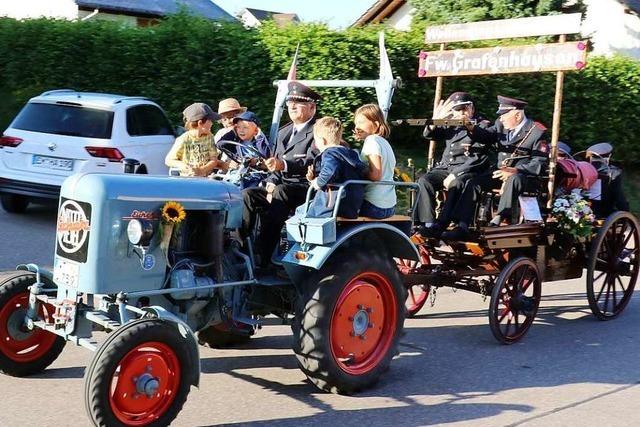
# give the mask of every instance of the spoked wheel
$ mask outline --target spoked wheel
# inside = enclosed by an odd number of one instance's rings
[[[541,295],[541,278],[534,261],[529,258],[520,257],[510,261],[501,272],[497,279],[492,292],[489,313],[490,326],[495,339],[504,344],[512,344],[524,336],[534,321],[539,306]]]
[[[26,327],[25,318],[27,313],[29,298],[29,286],[36,282],[36,274],[24,272],[15,272],[0,279],[0,372],[14,376],[25,376],[41,372],[54,361],[61,354],[66,342],[64,338],[38,328],[30,330]],[[53,322],[54,307],[50,305],[40,304],[39,317],[47,322]]]
[[[189,361],[190,348],[187,340],[180,333],[177,325],[155,319],[143,319],[128,324],[112,333],[98,350],[86,372],[85,379],[85,401],[88,414],[95,425],[100,426],[124,425],[129,426],[166,426],[176,417],[185,402],[198,367],[192,366]]]
[[[420,311],[428,299],[430,291],[430,286],[427,284],[406,285],[407,293],[407,298],[405,302],[406,312],[406,317],[413,317]],[[423,246],[419,246],[420,261],[409,260],[405,259],[396,259],[398,268],[401,274],[405,275],[420,271],[419,270],[420,266],[430,264],[430,258],[427,249]]]
[[[374,384],[387,369],[392,358],[397,353],[397,345],[404,321],[404,311],[405,291],[398,271],[391,258],[378,253],[365,252],[364,248],[352,247],[349,251],[343,250],[333,256],[306,284],[307,292],[297,302],[296,317],[292,326],[294,334],[294,348],[300,367],[310,380],[323,390],[340,393],[350,393],[367,388]]]
[[[620,211],[609,216],[592,243],[587,272],[587,295],[591,311],[599,320],[609,320],[618,316],[624,309],[629,302],[633,293],[638,275],[640,260],[640,235],[636,218],[630,213]]]

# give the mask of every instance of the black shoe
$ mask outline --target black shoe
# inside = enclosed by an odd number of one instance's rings
[[[457,225],[454,229],[443,232],[441,236],[443,240],[449,240],[464,241],[468,239],[469,233],[468,229]]]
[[[417,232],[424,238],[440,238],[444,231],[444,227],[437,223],[434,223],[431,227],[421,226]]]

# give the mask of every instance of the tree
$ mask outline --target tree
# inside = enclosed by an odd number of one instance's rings
[[[414,22],[424,22],[448,24],[523,17],[546,15],[561,12],[584,11],[583,0],[458,0],[409,0],[409,2],[416,10]]]

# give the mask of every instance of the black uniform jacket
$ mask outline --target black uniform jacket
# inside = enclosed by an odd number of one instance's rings
[[[302,183],[307,184],[306,175],[308,166],[312,165],[314,159],[318,152],[314,144],[313,134],[314,118],[292,138],[291,137],[294,128],[293,123],[289,123],[279,130],[273,156],[286,162],[287,166],[287,171],[280,171],[272,173],[266,180],[275,184],[293,184]]]
[[[480,172],[489,168],[490,164],[488,153],[491,140],[495,139],[494,135],[481,132],[478,132],[476,137],[475,129],[470,133],[465,126],[455,127],[450,127],[436,126],[431,129],[429,125],[424,129],[423,136],[428,139],[432,139],[440,143],[445,142],[445,148],[441,159],[434,169],[443,169],[457,176],[467,173],[474,172]],[[484,129],[488,129],[491,125],[489,121],[476,118],[478,121],[477,127]],[[488,138],[488,141],[478,139],[478,138]],[[470,146],[466,150],[465,146]]]
[[[498,119],[493,126],[487,129],[478,129],[474,130],[474,134],[478,134],[477,139],[489,142],[493,139],[493,145],[497,152],[497,167],[513,167],[523,174],[539,176],[546,172],[549,160],[548,145],[546,139],[546,129],[543,125],[527,118],[525,123],[515,136],[508,140],[508,130],[504,128],[502,122]]]

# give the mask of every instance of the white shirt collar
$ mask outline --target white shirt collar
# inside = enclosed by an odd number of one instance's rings
[[[313,117],[307,121],[301,124],[294,124],[294,127],[296,131],[296,133],[301,131],[307,124],[313,120]]]
[[[523,118],[521,122],[513,129],[513,131],[512,135],[517,135],[524,126],[528,120],[526,116],[523,111]]]

